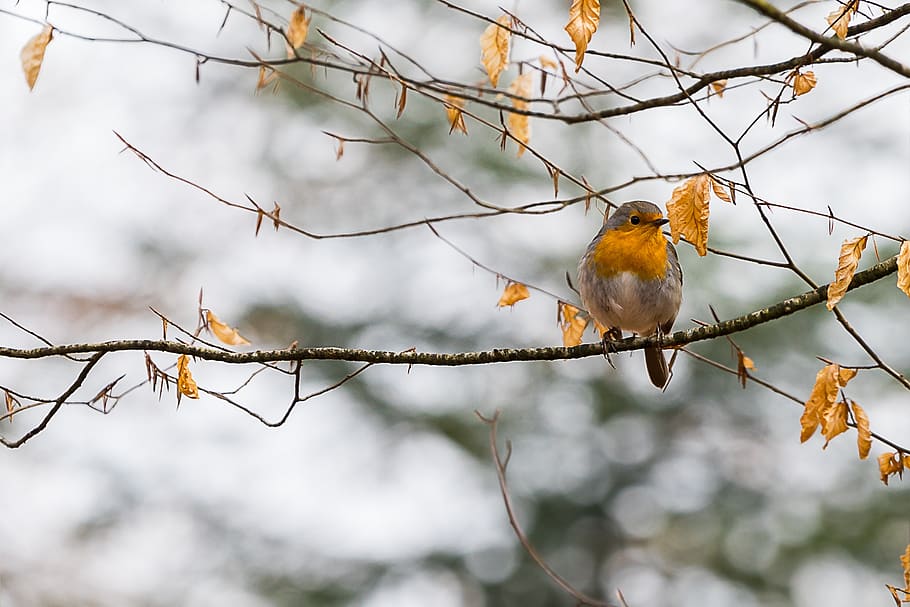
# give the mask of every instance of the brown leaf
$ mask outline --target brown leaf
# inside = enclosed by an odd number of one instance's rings
[[[848,406],[845,401],[841,401],[826,410],[821,421],[822,433],[826,439],[823,449],[825,449],[832,439],[847,430],[847,416]]]
[[[178,359],[177,368],[178,366],[178,405],[182,394],[190,398],[198,399],[199,395],[197,385],[193,378],[189,368],[189,360],[187,354],[182,354]]]
[[[540,66],[545,69],[551,70],[555,72],[558,70],[558,65],[555,60],[545,55],[540,55],[539,60]]]
[[[670,201],[666,205],[671,233],[674,244],[679,242],[681,235],[694,245],[699,255],[704,257],[707,253],[709,202],[712,178],[707,174],[702,174],[691,178],[673,190]]]
[[[575,63],[577,73],[581,68],[587,46],[598,26],[600,17],[600,0],[573,0],[569,12],[569,20],[564,29],[569,35],[576,47]]]
[[[826,307],[830,311],[844,296],[856,270],[863,251],[866,246],[868,236],[845,240],[841,247],[837,269],[835,275],[835,280],[828,286]]]
[[[306,42],[311,16],[307,16],[306,11],[304,6],[299,6],[292,14],[289,20],[289,24],[287,33],[287,37],[289,44],[287,51],[288,60],[295,57],[295,50],[301,47]]]
[[[720,182],[712,178],[711,183],[714,194],[720,199],[725,202],[732,203],[732,199],[723,186]]]
[[[910,544],[908,544],[906,548],[904,553],[901,555],[900,560],[902,567],[903,571],[904,585],[905,593],[910,590]]]
[[[817,427],[821,424],[827,411],[835,402],[839,386],[839,365],[831,364],[826,366],[817,373],[816,380],[809,398],[805,404],[804,411],[800,419],[801,430],[800,441],[805,442],[813,435]]]
[[[53,37],[53,29],[50,25],[46,25],[39,34],[30,39],[22,49],[20,53],[20,57],[22,66],[29,89],[33,90],[42,65],[46,49]]]
[[[720,98],[722,98],[726,87],[728,82],[727,78],[711,82],[710,85],[714,93]]]
[[[899,453],[893,453],[890,452],[881,454],[878,458],[878,462],[880,473],[880,478],[885,485],[888,485],[888,481],[890,476],[902,474],[903,468],[901,458]]]
[[[467,131],[462,111],[465,101],[461,98],[446,94],[444,98],[445,100],[444,106],[446,110],[447,116],[450,126],[449,134],[456,130],[460,131],[466,135]]]
[[[399,119],[403,113],[405,109],[407,101],[407,96],[408,86],[401,82],[401,92],[399,96],[396,104],[397,110],[396,119]]]
[[[518,76],[509,87],[509,92],[513,94],[512,103],[514,109],[521,110],[529,110],[530,104],[527,100],[532,94],[532,75],[529,71]],[[528,115],[508,112],[507,122],[510,133],[520,142],[517,154],[519,157],[523,154],[530,139],[530,127]]]
[[[251,345],[247,339],[240,335],[237,329],[231,327],[220,320],[211,310],[206,310],[206,319],[209,330],[223,343],[230,345]]]
[[[857,444],[860,459],[866,459],[871,449],[871,433],[869,419],[863,408],[857,403],[851,400],[851,406],[857,429]]]
[[[840,4],[827,16],[826,20],[839,39],[845,39],[851,18],[856,9],[858,4],[858,0],[851,0],[851,2],[845,6]]]
[[[563,302],[559,302],[558,307],[558,320],[563,336],[563,343],[565,347],[572,347],[581,344],[584,332],[589,322],[589,318],[580,316],[579,309],[569,304]]]
[[[752,359],[745,355],[742,350],[737,349],[737,376],[739,379],[744,390],[748,379],[748,371],[755,370],[755,365]]]
[[[903,241],[900,248],[898,259],[897,285],[900,290],[910,297],[910,241]]]
[[[809,71],[801,72],[797,70],[791,73],[792,79],[792,86],[796,97],[807,93],[814,89],[817,83],[817,80],[813,71]]]
[[[481,53],[481,60],[493,87],[497,86],[501,72],[507,67],[509,60],[510,45],[512,18],[508,15],[503,15],[487,27],[480,38]]]
[[[510,281],[506,286],[497,304],[498,307],[512,306],[519,301],[529,298],[529,293],[528,289],[524,284]]]

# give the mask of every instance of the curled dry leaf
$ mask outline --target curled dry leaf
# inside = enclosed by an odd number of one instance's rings
[[[723,95],[728,82],[727,78],[711,82],[710,85],[713,91],[719,98],[723,98]]]
[[[900,560],[902,566],[904,582],[905,586],[905,592],[910,590],[910,544],[908,544],[905,550],[905,552],[901,555]]]
[[[305,7],[299,6],[292,14],[289,20],[289,24],[287,34],[288,44],[287,55],[289,59],[294,58],[296,49],[300,48],[306,41],[311,16],[307,16]]]
[[[670,201],[666,205],[672,239],[677,244],[682,236],[694,245],[699,255],[704,257],[707,253],[709,206],[712,178],[707,174],[702,174],[691,178],[673,190]]]
[[[565,347],[572,347],[581,344],[584,332],[589,322],[589,318],[580,316],[579,309],[569,304],[563,302],[559,302],[558,307],[558,320],[563,336],[563,343]]]
[[[510,281],[506,286],[497,304],[498,307],[512,306],[519,301],[529,298],[529,292],[527,286],[521,283]]]
[[[481,60],[493,87],[496,87],[501,73],[508,64],[509,58],[512,18],[504,14],[488,26],[480,37],[481,55]]]
[[[231,327],[220,320],[211,310],[206,310],[206,320],[210,331],[223,343],[230,345],[251,345],[247,339],[240,335],[237,329]]]
[[[898,453],[887,452],[879,455],[878,462],[881,481],[888,486],[889,477],[895,475],[902,475],[904,466],[900,454]]]
[[[751,371],[755,369],[754,361],[749,357],[744,354],[742,350],[737,349],[737,376],[740,381],[741,385],[745,390],[748,378],[748,371]]]
[[[178,403],[182,395],[195,399],[199,398],[198,388],[189,369],[189,360],[187,354],[182,354],[178,359],[177,367],[178,369]]]
[[[868,236],[845,240],[841,247],[837,269],[835,275],[835,279],[829,286],[827,292],[827,301],[826,306],[829,311],[843,298],[854,275],[863,251],[866,247]]]
[[[845,401],[840,401],[827,409],[821,421],[822,433],[826,440],[823,449],[825,449],[833,438],[847,431],[847,418],[848,406]]]
[[[573,0],[569,12],[569,20],[564,29],[569,35],[576,47],[575,63],[577,73],[581,68],[587,46],[598,26],[600,17],[600,0]]]
[[[897,287],[910,298],[910,241],[903,241],[898,255]]]
[[[842,369],[836,364],[829,364],[818,372],[811,394],[805,405],[804,411],[800,419],[801,430],[800,441],[805,443],[812,435],[820,424],[825,432],[826,424],[825,420],[828,412],[834,405],[839,388],[844,387],[857,374],[855,369]]]
[[[555,60],[545,55],[541,55],[539,58],[539,63],[541,68],[551,70],[555,72],[558,68],[558,65]]]
[[[449,134],[457,130],[467,135],[467,131],[462,111],[465,101],[461,98],[446,94],[444,98],[445,100],[444,106],[446,110],[447,118],[450,125]]]
[[[869,419],[864,409],[857,403],[851,400],[850,402],[857,429],[857,441],[858,451],[860,459],[866,459],[871,449],[871,433]]]
[[[792,86],[795,96],[799,96],[807,93],[814,89],[817,83],[817,79],[813,71],[809,71],[801,72],[797,70],[792,73]]]
[[[717,180],[712,178],[711,183],[714,194],[720,199],[725,202],[732,203],[732,198],[727,192],[722,184]]]
[[[41,32],[28,41],[21,51],[20,56],[22,66],[29,89],[33,90],[40,71],[47,46],[53,37],[53,29],[50,25],[46,25]]]
[[[512,103],[514,109],[526,111],[531,105],[527,100],[532,94],[532,75],[529,71],[518,76],[509,87],[509,92],[513,94]],[[509,112],[507,119],[508,128],[513,137],[519,141],[517,156],[522,156],[530,139],[530,124],[528,115]]]
[[[846,38],[850,21],[854,13],[858,6],[858,0],[852,0],[846,5],[838,3],[836,8],[827,16],[826,20],[838,38],[842,39]]]

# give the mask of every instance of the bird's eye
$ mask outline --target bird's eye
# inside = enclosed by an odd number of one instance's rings
[[[630,217],[630,223],[634,225],[638,225],[640,222],[640,217],[636,215],[634,215]]]

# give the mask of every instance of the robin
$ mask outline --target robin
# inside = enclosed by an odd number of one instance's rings
[[[682,296],[682,273],[675,248],[663,235],[661,227],[669,222],[654,203],[643,201],[632,201],[621,205],[607,220],[587,248],[578,268],[580,294],[584,305],[593,318],[608,330],[603,337],[606,349],[608,340],[621,339],[623,329],[642,336],[661,336],[670,332],[680,307]],[[669,369],[660,345],[645,348],[645,361],[651,382],[658,388],[664,388],[669,380]]]

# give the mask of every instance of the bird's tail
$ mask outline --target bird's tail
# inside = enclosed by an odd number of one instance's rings
[[[669,379],[669,369],[665,358],[662,349],[657,346],[644,348],[645,361],[650,379],[655,386],[661,389],[665,387]]]

